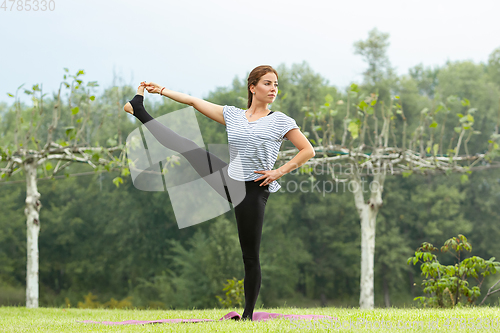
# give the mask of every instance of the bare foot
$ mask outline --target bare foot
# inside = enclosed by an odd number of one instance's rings
[[[124,107],[123,110],[133,115],[133,108],[129,101],[127,102]],[[145,86],[141,85],[140,85],[137,90],[137,94],[135,95],[139,95],[144,96],[144,92]]]

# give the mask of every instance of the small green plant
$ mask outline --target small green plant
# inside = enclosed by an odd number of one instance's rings
[[[234,276],[232,280],[227,279],[227,284],[224,284],[223,291],[226,291],[225,295],[226,295],[225,299],[219,296],[216,296],[219,301],[224,308],[243,307],[244,295],[244,280],[237,280]]]
[[[68,297],[66,297],[65,300],[65,307],[67,308],[71,308],[71,303]]]
[[[147,308],[150,309],[166,309],[166,307],[165,303],[157,301],[149,301],[148,304]]]
[[[77,303],[77,307],[80,308],[92,309],[99,308],[102,306],[101,303],[95,301],[97,298],[97,296],[92,294],[90,291],[88,294],[84,296],[84,302],[79,302]]]
[[[425,278],[422,283],[424,293],[430,295],[429,297],[420,296],[413,300],[420,300],[421,304],[425,306],[446,308],[447,307],[454,307],[460,304],[474,305],[481,293],[480,289],[485,277],[491,274],[495,274],[500,268],[500,262],[495,262],[495,257],[485,260],[479,257],[475,256],[461,260],[461,251],[471,251],[472,247],[465,236],[460,234],[459,236],[448,239],[441,248],[441,252],[447,252],[453,250],[457,262],[453,265],[446,266],[441,264],[432,252],[439,250],[430,243],[424,242],[417,250],[414,257],[409,257],[407,264],[420,262],[422,274]],[[474,277],[477,285],[470,287],[468,279]]]
[[[98,297],[90,292],[84,298],[85,302],[78,302],[77,307],[80,308],[93,309],[100,308],[119,309],[132,308],[132,304],[131,301],[132,297],[128,297],[120,301],[116,300],[113,298],[109,301],[102,304],[96,300]],[[66,299],[66,303],[67,307],[70,307],[69,301],[70,300]]]

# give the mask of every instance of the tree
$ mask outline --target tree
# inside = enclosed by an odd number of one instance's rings
[[[367,84],[375,86],[387,77],[387,73],[392,73],[389,59],[386,53],[390,43],[388,42],[389,34],[380,32],[375,28],[369,32],[369,38],[365,41],[358,41],[354,43],[355,53],[361,55],[368,64],[368,69],[363,73],[365,81]]]
[[[490,55],[488,61],[488,65],[487,69],[492,81],[496,83],[499,88],[500,86],[500,47],[497,47]]]
[[[40,230],[40,222],[39,213],[42,206],[40,199],[41,195],[38,191],[37,182],[38,173],[44,173],[46,177],[52,178],[75,162],[88,164],[98,172],[104,167],[109,172],[113,166],[123,165],[124,157],[122,145],[107,148],[97,144],[93,146],[89,144],[92,132],[86,127],[91,121],[94,97],[91,93],[92,88],[98,86],[96,81],[88,82],[85,90],[81,76],[85,72],[80,69],[75,75],[65,74],[64,79],[73,79],[71,84],[65,81],[61,83],[54,106],[51,120],[44,111],[44,95],[40,86],[34,85],[31,90],[24,89],[25,93],[32,97],[33,105],[32,109],[22,110],[21,104],[18,99],[18,93],[24,84],[18,88],[15,95],[7,94],[15,99],[15,129],[13,137],[5,137],[0,148],[0,180],[5,180],[18,174],[25,173],[26,183],[26,207],[24,211],[27,219],[27,262],[26,285],[26,308],[38,308],[39,286],[39,257],[38,238]],[[63,86],[70,89],[67,107],[71,110],[70,120],[64,112],[61,118],[61,111],[67,111],[61,100],[61,90]],[[62,132],[58,126],[61,123],[68,125]],[[117,151],[122,153],[118,158],[112,155]],[[117,185],[122,179],[118,177],[113,180]],[[45,143],[41,145],[42,135],[46,135]],[[57,161],[55,167],[51,163]],[[70,72],[65,67],[65,73]],[[125,173],[129,170],[123,169]],[[47,131],[43,133],[45,127]]]

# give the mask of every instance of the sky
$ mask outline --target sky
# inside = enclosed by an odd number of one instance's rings
[[[458,0],[420,1],[330,1],[260,0],[238,1],[221,0],[165,1],[98,0],[75,1],[50,0],[46,2],[47,9],[42,12],[42,1],[38,11],[34,11],[34,0],[31,1],[31,11],[27,10],[26,1],[0,0],[0,102],[13,103],[6,93],[15,93],[20,84],[27,88],[40,83],[44,92],[56,93],[67,67],[73,75],[82,68],[85,72],[84,81],[98,81],[100,86],[97,93],[114,85],[130,84],[137,87],[141,81],[153,81],[171,89],[203,98],[218,87],[230,86],[234,78],[244,79],[254,67],[265,64],[275,66],[306,62],[332,85],[342,88],[353,82],[362,82],[362,73],[367,67],[361,56],[354,54],[354,42],[368,39],[368,32],[374,28],[389,35],[388,57],[399,75],[408,73],[408,69],[419,64],[429,67],[443,66],[448,61],[463,61],[486,62],[490,53],[500,46],[500,25],[498,21],[500,2],[487,0],[474,2]]]

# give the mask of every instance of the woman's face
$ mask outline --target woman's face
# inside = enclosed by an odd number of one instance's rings
[[[255,92],[252,98],[262,102],[268,103],[272,103],[275,99],[278,93],[278,84],[277,77],[273,72],[265,74],[261,77],[257,85],[251,87],[251,93]]]

